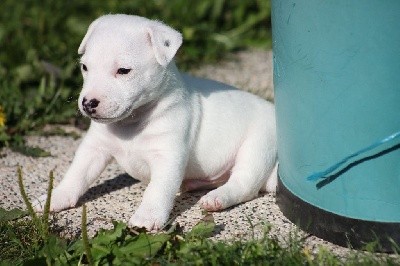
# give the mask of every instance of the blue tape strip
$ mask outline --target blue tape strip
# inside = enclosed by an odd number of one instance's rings
[[[362,154],[374,149],[380,146],[385,143],[397,138],[400,137],[400,131],[399,131],[383,139],[376,142],[371,145],[360,150],[346,157],[337,163],[331,166],[325,170],[320,172],[317,172],[307,177],[308,182],[309,181],[315,181],[319,179],[323,179],[327,178],[329,174],[330,174],[336,170],[351,159]]]

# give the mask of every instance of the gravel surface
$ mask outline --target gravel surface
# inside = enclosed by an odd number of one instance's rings
[[[111,163],[91,188],[81,199],[77,207],[55,214],[57,226],[62,227],[62,234],[68,237],[74,237],[80,234],[81,207],[84,202],[87,206],[89,235],[93,235],[99,228],[112,228],[111,220],[119,220],[128,221],[140,202],[145,187],[122,171],[116,163]],[[75,140],[71,137],[52,136],[54,137],[30,136],[26,138],[29,145],[38,146],[51,152],[52,156],[44,158],[33,158],[24,156],[6,149],[0,150],[0,193],[1,207],[9,209],[18,207],[24,208],[23,202],[19,192],[17,181],[17,165],[23,166],[24,181],[27,192],[32,199],[45,193],[47,184],[49,170],[55,169],[55,184],[59,182],[73,158],[74,153],[82,139]],[[271,225],[272,229],[269,234],[277,237],[284,243],[293,235],[305,238],[305,242],[308,249],[315,252],[318,248],[322,246],[340,256],[344,256],[348,253],[348,249],[337,246],[305,233],[296,228],[290,221],[283,216],[275,202],[275,197],[271,194],[262,194],[256,199],[221,212],[212,213],[218,228],[212,238],[227,241],[235,239],[246,239],[262,236],[266,225]],[[193,74],[218,80],[252,92],[273,101],[272,68],[272,52],[260,50],[242,52],[232,55],[230,59],[213,66],[205,66],[191,72]],[[178,196],[171,217],[174,223],[178,222],[187,231],[204,216],[197,202],[205,192],[183,194]],[[73,130],[84,136],[85,132],[69,127],[64,127],[66,131]]]

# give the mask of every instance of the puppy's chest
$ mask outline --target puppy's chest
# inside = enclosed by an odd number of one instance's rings
[[[150,169],[148,164],[145,159],[138,150],[130,149],[125,149],[113,155],[115,159],[122,169],[126,172],[131,176],[136,179],[146,183],[150,180]]]

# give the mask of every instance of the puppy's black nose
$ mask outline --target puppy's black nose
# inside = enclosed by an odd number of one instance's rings
[[[86,113],[90,115],[97,112],[96,111],[95,108],[99,105],[100,101],[94,98],[89,101],[84,97],[82,101],[82,105],[83,109]]]

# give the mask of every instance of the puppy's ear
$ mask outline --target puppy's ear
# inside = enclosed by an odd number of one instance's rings
[[[87,42],[90,36],[93,32],[95,28],[99,21],[99,19],[97,19],[91,23],[88,29],[86,34],[83,39],[78,49],[78,54],[80,55],[84,53],[85,51]]]
[[[148,27],[148,35],[150,43],[153,49],[156,59],[160,65],[165,66],[172,60],[182,43],[182,37],[181,33],[166,25],[160,22],[156,21],[152,21]]]

